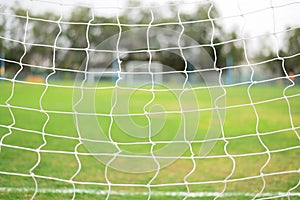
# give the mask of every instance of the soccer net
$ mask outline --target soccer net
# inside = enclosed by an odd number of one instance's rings
[[[28,198],[33,199],[92,199],[96,198],[111,199],[183,199],[192,198],[275,199],[279,198],[298,199],[300,195],[300,86],[300,32],[299,15],[300,1],[284,1],[274,0],[247,1],[241,0],[229,1],[196,0],[170,1],[69,1],[41,0],[11,1],[5,0],[0,2],[0,55],[0,199]]]

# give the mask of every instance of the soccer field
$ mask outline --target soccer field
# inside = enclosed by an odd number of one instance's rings
[[[105,199],[110,189],[109,199],[148,199],[149,187],[151,191],[151,199],[182,199],[188,187],[194,199],[212,199],[215,193],[222,192],[226,183],[225,199],[249,199],[262,190],[264,196],[275,196],[280,193],[300,193],[299,179],[300,175],[300,143],[298,137],[300,133],[300,87],[296,86],[289,88],[284,92],[285,86],[257,85],[251,86],[248,93],[248,85],[242,86],[226,87],[226,106],[219,109],[226,112],[220,132],[212,149],[203,156],[200,150],[207,138],[206,133],[211,126],[212,104],[207,87],[193,86],[192,94],[196,101],[199,110],[185,114],[193,114],[185,124],[192,126],[196,124],[196,132],[193,136],[186,135],[192,148],[186,148],[181,157],[156,170],[140,173],[123,172],[107,165],[107,161],[113,159],[115,154],[105,155],[97,154],[99,149],[94,150],[87,148],[89,142],[95,143],[96,135],[82,133],[81,137],[90,141],[80,143],[74,117],[74,91],[72,85],[56,81],[54,85],[28,84],[15,82],[12,94],[12,83],[8,81],[0,81],[0,138],[1,142],[0,161],[0,199],[30,199],[38,186],[37,199],[71,199],[73,195],[73,187],[77,188],[76,199]],[[178,93],[159,89],[152,91],[147,89],[135,91],[130,97],[128,110],[121,110],[122,104],[115,106],[115,110],[111,111],[114,104],[111,100],[117,89],[108,85],[98,86],[94,94],[96,105],[94,112],[103,132],[124,151],[148,155],[164,147],[170,143],[176,143],[175,134],[180,129],[183,123]],[[149,142],[149,136],[135,134],[136,138],[125,133],[128,127],[121,127],[114,123],[116,119],[112,116],[121,112],[128,112],[133,115],[131,120],[143,127],[147,127],[149,120],[144,111],[151,113],[150,105],[146,105],[150,101],[163,107],[165,122],[162,129],[150,139],[153,143]],[[185,100],[186,106],[182,109],[193,110],[195,101],[190,100],[188,93]],[[160,121],[161,113],[153,116],[152,120]],[[157,156],[157,163],[167,158]],[[125,92],[119,88],[120,100]],[[121,159],[115,166],[123,164]],[[291,196],[292,200],[300,196]],[[111,183],[109,188],[107,179]]]

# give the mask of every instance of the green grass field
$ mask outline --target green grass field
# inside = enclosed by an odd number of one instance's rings
[[[242,195],[246,193],[258,193],[264,185],[260,176],[260,170],[269,157],[256,134],[258,129],[261,139],[271,153],[270,160],[264,169],[266,185],[263,193],[269,193],[286,192],[298,184],[300,175],[297,171],[300,167],[300,142],[296,134],[300,135],[300,87],[296,86],[288,89],[285,94],[289,97],[291,114],[287,103],[283,96],[284,86],[257,85],[250,87],[250,93],[259,117],[257,118],[247,92],[247,86],[226,87],[226,116],[223,126],[224,134],[229,143],[226,147],[227,152],[233,156],[235,163],[235,168],[232,173],[233,163],[224,150],[225,141],[221,139],[216,142],[212,150],[203,158],[199,152],[205,139],[205,133],[209,130],[212,110],[207,109],[213,106],[207,89],[199,88],[192,91],[197,100],[201,112],[192,113],[186,125],[194,126],[195,122],[198,127],[194,136],[187,135],[187,138],[192,140],[192,149],[195,155],[195,167],[192,173],[188,178],[190,192],[221,192],[224,187],[224,179],[232,172],[228,180],[225,193],[242,194],[223,198],[228,199],[248,199],[252,197]],[[45,94],[41,100],[45,86],[38,84],[15,83],[13,96],[9,99],[10,109],[6,103],[11,94],[12,82],[2,81],[0,85],[0,139],[3,138],[0,155],[0,199],[30,199],[35,191],[35,183],[29,172],[37,162],[40,153],[40,161],[33,171],[40,191],[34,198],[39,199],[72,199],[73,192],[51,192],[51,190],[58,190],[65,191],[72,190],[73,186],[69,181],[77,171],[79,166],[74,154],[75,148],[79,153],[78,157],[81,164],[80,170],[74,178],[76,189],[92,191],[104,191],[108,190],[105,174],[106,165],[98,160],[95,156],[89,155],[90,151],[82,144],[76,148],[79,142],[72,106],[73,96],[73,87],[67,88],[49,86]],[[143,132],[140,137],[134,137],[127,134],[114,122],[108,134],[111,121],[110,112],[112,105],[111,99],[115,91],[110,88],[101,88],[94,93],[97,105],[94,112],[105,114],[96,117],[102,130],[116,142],[122,144],[120,148],[129,152],[142,153],[150,153],[151,145]],[[187,192],[183,179],[194,168],[191,152],[188,148],[183,154],[184,158],[180,158],[160,169],[156,177],[151,183],[152,199],[182,199],[184,196],[163,196],[168,192]],[[108,167],[107,177],[112,185],[110,199],[147,199],[148,188],[146,186],[156,173],[156,171],[141,173],[127,173]],[[167,111],[180,111],[177,93],[165,92],[154,92],[156,98],[150,103],[161,105],[167,113],[165,117],[166,121],[161,131],[151,137],[152,141],[160,143],[154,146],[154,151],[164,148],[166,144],[158,142],[173,140],[176,132],[182,128],[182,116],[179,112],[171,113]],[[141,90],[134,93],[131,97],[129,105],[129,113],[144,113],[144,106],[152,99],[152,92]],[[77,192],[76,199],[105,199],[108,194],[98,194],[86,192]],[[194,109],[195,101],[190,100],[188,92],[183,94],[184,109]],[[138,115],[131,120],[142,127],[147,125],[148,121],[146,115]],[[113,115],[118,111],[127,113],[122,107],[123,103],[119,102]],[[42,133],[44,129],[46,143],[41,149],[39,154],[36,150],[44,143]],[[151,120],[159,121],[162,115],[151,115]],[[89,134],[83,134],[90,139],[97,139],[97,135]],[[119,89],[120,100],[126,90]],[[210,197],[196,197],[191,199],[214,199]],[[106,160],[113,159],[113,154],[101,159]],[[290,113],[295,129],[291,130]],[[290,192],[300,193],[299,187]],[[150,105],[145,108],[147,112],[151,112]],[[40,101],[45,112],[41,112]],[[67,85],[64,83],[56,82],[57,85]],[[300,198],[292,195],[291,200]],[[199,120],[192,120],[196,117],[200,116]],[[121,160],[116,165],[123,165]],[[127,143],[137,143],[132,146]],[[162,157],[158,162],[164,162]],[[83,184],[88,182],[92,184]]]

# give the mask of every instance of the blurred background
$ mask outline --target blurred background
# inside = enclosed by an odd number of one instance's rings
[[[250,65],[255,71],[253,80],[263,80],[275,78],[270,84],[282,84],[288,80],[289,75],[294,82],[299,82],[300,64],[300,32],[299,25],[300,17],[299,13],[300,3],[291,1],[239,1],[232,0],[228,1],[186,1],[182,2],[168,1],[100,1],[2,1],[0,9],[1,13],[0,18],[1,77],[11,79],[19,69],[21,64],[24,68],[15,79],[40,82],[51,72],[54,64],[57,72],[50,80],[73,80],[76,75],[76,70],[84,70],[82,66],[86,59],[87,37],[89,42],[88,52],[94,52],[100,49],[98,45],[112,37],[117,38],[120,30],[124,32],[139,27],[147,28],[152,20],[151,26],[181,32],[182,28],[179,17],[184,27],[184,34],[198,43],[198,47],[204,49],[215,63],[217,68],[224,68],[223,75],[223,83],[228,84],[241,83],[249,80],[251,74]],[[165,51],[155,51],[152,56],[152,60],[157,63],[181,71],[185,68],[183,59]],[[104,69],[113,72],[117,70],[114,66],[114,55],[95,55],[88,67],[88,71],[101,73]],[[141,66],[149,61],[149,55],[145,53],[127,53],[121,57],[123,71],[128,70],[131,61],[140,61]],[[215,66],[195,66],[191,65],[187,67],[188,71],[198,70],[202,68],[211,68]],[[154,44],[150,41],[151,48],[158,50],[163,48],[165,44],[161,42]],[[112,82],[116,80],[112,74],[105,78]],[[53,47],[55,43],[56,56],[53,60]],[[194,77],[193,82],[203,81]],[[153,11],[153,22],[151,15],[150,9]],[[95,19],[90,21],[93,14]],[[124,51],[129,49],[120,49]]]

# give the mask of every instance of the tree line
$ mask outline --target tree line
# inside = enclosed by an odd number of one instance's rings
[[[16,71],[19,67],[17,63],[21,61],[30,65],[37,66],[53,66],[53,57],[54,41],[57,47],[63,47],[56,49],[55,66],[67,69],[79,69],[86,57],[86,53],[84,49],[88,46],[86,38],[87,24],[91,19],[91,9],[83,7],[77,7],[62,17],[53,11],[35,14],[28,12],[19,6],[15,5],[1,8],[6,11],[0,15],[0,50],[5,53],[6,65],[7,71]],[[229,56],[232,61],[231,65],[237,65],[245,63],[245,54],[243,41],[239,38],[239,34],[234,30],[228,33],[223,27],[221,23],[216,20],[212,22],[210,19],[216,19],[220,16],[219,11],[216,7],[210,8],[211,4],[204,4],[196,8],[190,12],[184,12],[180,13],[180,20],[183,22],[192,22],[182,24],[178,23],[177,6],[170,6],[164,9],[165,15],[154,11],[154,20],[149,10],[137,9],[133,9],[129,8],[120,13],[118,21],[115,16],[105,16],[95,15],[92,24],[102,24],[98,26],[90,26],[88,33],[90,49],[96,49],[98,44],[119,33],[120,27],[115,24],[148,24],[152,20],[154,24],[164,24],[163,28],[170,29],[178,32],[182,32],[182,25],[184,28],[184,34],[188,36],[203,47],[212,59],[216,59],[216,66],[220,68],[224,67],[229,64],[227,62]],[[283,73],[281,66],[284,57],[284,65],[287,71],[294,71],[300,68],[300,28],[288,29],[284,33],[282,48],[277,51],[269,47],[275,44],[264,44],[263,39],[260,49],[252,54],[251,62],[257,62],[271,60],[273,61],[265,64],[268,71],[268,65],[276,66]],[[178,70],[182,69],[183,64],[183,60],[172,54],[166,56],[157,52],[152,58],[168,66],[172,66]],[[125,62],[131,60],[144,60],[149,58],[146,56],[140,56],[137,54],[132,54],[123,59]],[[130,30],[132,26],[121,26],[122,32]],[[23,70],[35,70],[29,67]],[[61,30],[57,24],[60,23]],[[73,22],[71,23],[61,23],[63,22]],[[24,48],[24,40],[26,44]]]

